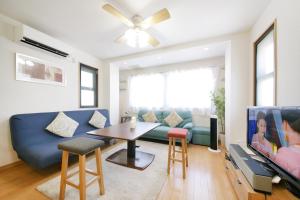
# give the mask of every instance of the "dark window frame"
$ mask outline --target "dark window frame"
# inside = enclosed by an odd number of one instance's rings
[[[91,67],[87,65],[80,63],[80,78],[79,82],[80,88],[79,86],[80,92],[80,108],[97,108],[98,106],[98,69],[93,67]],[[93,81],[93,85],[94,87],[92,89],[87,87],[83,87],[81,84],[81,72],[84,71],[88,72],[93,73],[94,80]],[[82,95],[82,91],[83,89],[93,91],[95,95],[94,96],[94,105],[88,106],[86,106],[82,105],[82,101],[81,97]]]
[[[265,38],[269,33],[273,31],[274,53],[274,98],[274,106],[278,105],[277,104],[277,20],[275,19],[274,21],[260,37],[255,41],[253,45],[254,49],[254,100],[254,106],[257,106],[257,80],[258,82],[257,75],[257,47]]]

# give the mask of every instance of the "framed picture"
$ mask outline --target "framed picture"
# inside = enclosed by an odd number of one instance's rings
[[[64,69],[60,66],[56,66],[50,63],[37,58],[32,57],[18,53],[16,53],[16,80],[22,81],[26,81],[30,82],[48,84],[61,86],[65,86],[66,82]]]
[[[276,106],[276,79],[277,57],[277,32],[276,19],[259,38],[255,41],[254,46],[254,105],[259,106]]]

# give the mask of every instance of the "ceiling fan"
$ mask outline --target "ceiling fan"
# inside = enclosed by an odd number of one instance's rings
[[[159,45],[159,41],[149,34],[146,30],[152,26],[152,25],[157,24],[170,18],[170,14],[168,10],[165,8],[157,12],[151,16],[145,19],[138,15],[134,15],[131,19],[131,20],[126,17],[118,10],[111,5],[109,4],[105,4],[102,8],[109,13],[116,17],[123,23],[129,27],[129,29],[123,34],[118,38],[114,41],[120,43],[125,43],[130,46],[133,47],[139,47],[141,48],[150,45],[154,47],[156,47]]]

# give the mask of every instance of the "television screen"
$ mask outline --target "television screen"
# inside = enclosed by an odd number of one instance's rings
[[[300,177],[300,107],[252,107],[248,109],[248,128],[247,141],[248,145],[266,159],[272,164],[299,183]]]

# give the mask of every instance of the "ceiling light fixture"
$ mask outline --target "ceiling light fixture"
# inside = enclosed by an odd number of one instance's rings
[[[116,17],[123,23],[129,27],[129,29],[123,34],[115,40],[118,43],[125,43],[130,46],[133,47],[137,47],[142,48],[148,46],[157,47],[160,43],[157,39],[147,32],[148,29],[154,25],[160,23],[169,19],[170,15],[169,11],[165,8],[162,9],[155,13],[151,16],[145,19],[139,15],[135,15],[130,19],[125,16],[117,9],[111,5],[109,4],[105,4],[102,8],[107,12]]]
[[[132,47],[136,47],[141,48],[145,47],[149,45],[149,37],[148,33],[144,31],[139,28],[131,28],[133,29],[128,29],[125,33],[126,44]]]

